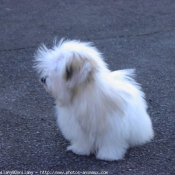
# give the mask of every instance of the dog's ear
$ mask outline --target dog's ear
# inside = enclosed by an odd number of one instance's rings
[[[92,65],[89,61],[89,60],[78,57],[79,58],[74,58],[70,59],[66,66],[65,71],[65,79],[67,82],[69,88],[74,88],[76,86],[80,85],[85,82],[90,80],[93,77],[91,76],[92,70]]]

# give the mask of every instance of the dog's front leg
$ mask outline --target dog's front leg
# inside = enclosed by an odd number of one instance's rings
[[[89,140],[84,137],[86,136],[81,136],[80,138],[76,138],[78,139],[73,141],[75,142],[72,142],[70,146],[67,147],[67,151],[71,151],[75,153],[75,154],[82,155],[88,155],[86,156],[90,155],[91,151],[91,144]]]

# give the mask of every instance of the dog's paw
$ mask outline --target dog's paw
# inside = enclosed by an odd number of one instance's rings
[[[82,146],[82,147],[75,144],[74,144],[72,145],[71,145],[67,147],[67,151],[71,151],[75,153],[75,154],[82,155],[86,155],[86,156],[90,155],[90,151],[89,148],[86,148]]]
[[[99,150],[97,153],[96,158],[101,160],[112,161],[119,160],[123,159],[124,153],[124,151],[122,150],[116,150],[118,151],[114,150],[107,150],[109,151],[103,150]]]

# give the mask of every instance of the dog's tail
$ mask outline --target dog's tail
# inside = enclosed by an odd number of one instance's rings
[[[135,69],[123,69],[125,70],[120,70],[111,72],[111,74],[114,78],[123,80],[132,81],[136,81],[134,80],[135,76]]]
[[[135,73],[135,69],[123,69],[125,70],[120,70],[111,72],[111,75],[114,79],[119,80],[125,81],[129,82],[134,85],[138,87],[137,88],[141,90],[141,88],[140,84],[135,81],[136,74]]]

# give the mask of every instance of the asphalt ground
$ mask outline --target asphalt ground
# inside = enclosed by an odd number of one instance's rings
[[[135,1],[127,0],[66,0],[62,1],[50,0],[1,0],[0,3],[0,174],[9,172],[13,170],[18,174],[23,173],[40,174],[45,173],[55,174],[56,172],[77,171],[81,173],[84,171],[93,171],[97,173],[108,172],[108,174],[131,175],[166,175],[175,174],[175,65],[175,1],[171,0],[133,0]],[[65,150],[68,143],[62,136],[56,125],[56,121],[54,111],[54,101],[45,91],[39,82],[36,74],[32,67],[33,63],[33,56],[38,46],[43,43],[51,47],[54,37],[62,38],[77,39],[84,41],[92,41],[103,54],[111,70],[130,68],[136,68],[137,80],[142,85],[149,106],[148,111],[151,117],[153,123],[155,134],[153,141],[145,145],[129,149],[124,159],[120,161],[109,162],[97,160],[93,155],[88,157],[84,156],[79,156]]]

